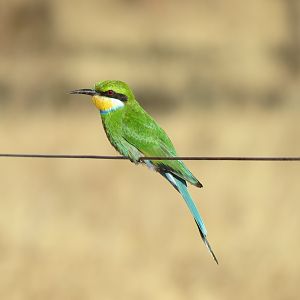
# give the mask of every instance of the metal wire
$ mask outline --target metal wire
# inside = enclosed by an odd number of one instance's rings
[[[292,157],[284,157],[286,156],[280,157],[246,156],[242,157],[236,156],[187,156],[165,157],[160,157],[150,156],[148,157],[141,157],[139,161],[141,162],[147,160],[185,160],[200,161],[198,160],[205,161],[300,161],[300,156]],[[18,153],[14,154],[10,153],[0,153],[0,157],[15,158],[41,158],[64,159],[92,159],[115,160],[124,160],[129,159],[128,157],[120,156],[91,155],[80,155],[58,154],[28,154]]]

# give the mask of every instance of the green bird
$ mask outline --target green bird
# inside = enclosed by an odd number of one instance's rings
[[[201,216],[190,195],[187,189],[187,182],[198,187],[203,187],[199,181],[190,171],[181,160],[146,160],[140,161],[140,157],[173,157],[177,155],[174,147],[170,139],[166,133],[144,109],[140,105],[128,85],[121,81],[109,80],[96,83],[94,89],[81,89],[70,92],[72,94],[82,94],[91,96],[93,103],[99,111],[101,116],[103,126],[108,139],[115,149],[122,155],[127,157],[136,164],[143,163],[160,174],[171,183],[174,188],[181,194],[194,218],[203,241],[216,262],[218,261],[207,239],[207,231]]]

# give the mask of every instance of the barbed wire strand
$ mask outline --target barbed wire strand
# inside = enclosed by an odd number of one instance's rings
[[[287,156],[279,157],[255,156],[187,156],[165,157],[160,157],[151,156],[147,157],[141,157],[140,162],[147,160],[181,160],[204,161],[300,161],[300,156],[292,157],[285,157]],[[32,154],[14,153],[16,154],[8,153],[0,153],[0,157],[13,158],[33,158],[68,159],[81,159],[114,160],[125,160],[130,158],[123,156],[117,156],[95,155],[80,155],[58,154]]]

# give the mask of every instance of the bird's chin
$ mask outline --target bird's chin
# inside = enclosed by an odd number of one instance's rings
[[[108,99],[104,97],[97,95],[96,95],[92,97],[92,102],[96,107],[97,109],[101,111],[111,109],[111,101]]]
[[[99,105],[97,103],[99,100],[95,97],[97,96],[93,96],[91,101],[92,101],[93,104],[98,108]]]
[[[92,102],[96,107],[96,108],[102,112],[109,112],[123,107],[125,105],[120,100],[112,98],[105,97],[103,96],[96,95],[92,97]]]

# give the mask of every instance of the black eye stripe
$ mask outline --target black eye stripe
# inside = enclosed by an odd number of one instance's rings
[[[112,90],[107,90],[109,91],[101,92],[101,95],[106,97],[113,98],[117,99],[123,102],[126,102],[128,99],[126,95],[119,93],[117,93]]]

